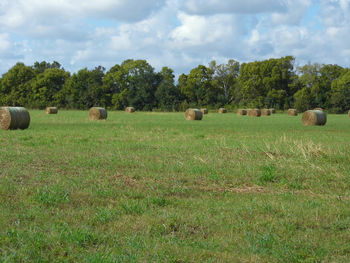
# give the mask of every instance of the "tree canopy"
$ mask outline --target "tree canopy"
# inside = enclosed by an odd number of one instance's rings
[[[64,69],[58,62],[36,62],[31,67],[21,63],[17,63],[0,77],[0,105],[23,106],[31,108],[43,108],[49,105],[66,108],[85,109],[96,106],[122,110],[128,106],[132,106],[139,110],[155,110],[172,111],[183,110],[188,107],[217,107],[224,106],[229,108],[248,107],[273,107],[281,110],[293,107],[301,111],[316,107],[321,107],[333,112],[341,113],[350,109],[350,70],[337,65],[308,64],[295,68],[295,58],[290,56],[259,61],[240,63],[233,59],[221,64],[211,60],[208,66],[200,65],[194,68],[187,74],[180,74],[176,81],[174,71],[168,67],[163,67],[159,73],[145,60],[137,60],[129,59],[113,66],[107,72],[103,66],[98,66],[93,69],[84,68],[72,74]]]

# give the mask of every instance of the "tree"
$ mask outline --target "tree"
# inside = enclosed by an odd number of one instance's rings
[[[69,105],[79,109],[87,109],[93,106],[100,106],[107,107],[106,103],[104,103],[103,99],[104,95],[102,86],[103,82],[105,68],[99,66],[92,70],[88,70],[87,68],[80,70],[72,76],[67,89]]]
[[[152,110],[156,106],[155,97],[155,92],[160,81],[159,76],[155,73],[153,68],[148,64],[146,60],[127,60],[122,63],[122,67],[126,73],[126,79],[125,83],[128,90],[128,100],[129,104],[137,109],[144,110]]]
[[[299,102],[295,102],[298,103],[298,108],[308,109],[316,107],[322,107],[322,105],[318,104],[321,102],[322,98],[318,94],[320,91],[320,73],[321,65],[316,63],[314,64],[308,63],[308,64],[298,68],[299,73],[301,74],[299,78],[303,91],[304,89],[303,94],[306,96],[307,93],[307,98],[308,104],[303,106],[299,104],[301,103],[300,99],[300,93],[296,96],[298,97],[299,95]],[[308,90],[306,93],[306,89]]]
[[[161,72],[159,74],[161,79],[159,84],[155,93],[155,97],[158,103],[158,108],[163,109],[161,110],[171,111],[175,110],[181,102],[181,93],[178,87],[175,86],[174,81],[174,77],[173,70],[167,67],[163,67]]]
[[[146,60],[125,60],[120,66],[118,65],[114,66],[106,75],[103,82],[104,84],[104,90],[111,91],[112,106],[117,109],[123,109],[127,106],[132,106],[139,110],[151,110],[157,106],[155,98],[155,93],[161,77],[153,71],[155,70],[148,64]]]
[[[57,68],[47,68],[43,73],[39,73],[31,82],[32,90],[32,94],[30,103],[31,107],[39,108],[43,108],[49,105],[57,105],[62,106],[62,102],[63,98],[62,98],[60,93],[66,81],[70,76],[69,72],[66,72],[65,70]]]
[[[213,78],[217,81],[218,87],[221,91],[220,90],[220,94],[222,94],[222,98],[221,99],[219,98],[220,101],[222,101],[222,104],[227,104],[231,103],[234,99],[234,92],[238,82],[238,78],[240,66],[239,62],[236,61],[231,59],[232,60],[229,60],[227,64],[221,64],[217,65],[215,61],[211,61],[209,65],[209,68],[213,70],[214,74]]]
[[[102,86],[103,96],[102,100],[106,107],[112,107],[116,109],[122,109],[126,107],[127,106],[127,102],[126,95],[127,90],[122,94],[123,89],[123,85],[121,81],[124,77],[120,75],[124,74],[122,70],[120,65],[116,64],[106,73],[102,80]],[[121,95],[122,96],[118,96],[120,93]],[[122,99],[120,98],[125,98],[126,99]]]
[[[47,69],[51,69],[55,68],[57,69],[61,69],[61,64],[55,61],[52,64],[45,61],[41,61],[43,62],[35,62],[32,68],[34,69],[35,74],[39,74],[44,72]]]
[[[252,62],[250,63],[244,63],[241,65],[239,79],[239,92],[241,96],[240,104],[245,106],[254,107],[261,107],[265,104],[263,101],[266,93],[263,88],[263,79],[260,72],[261,70],[261,63],[257,62]]]
[[[199,66],[191,70],[189,75],[186,76],[182,74],[179,78],[179,85],[181,92],[185,97],[189,103],[193,103],[199,105],[215,105],[218,101],[218,95],[221,91],[218,87],[217,81],[213,79],[214,70],[213,70],[202,65]]]
[[[314,90],[316,98],[316,104],[320,105],[320,107],[324,108],[328,108],[332,107],[330,98],[331,96],[331,92],[332,82],[338,79],[344,71],[344,70],[341,66],[328,64],[330,65],[323,65],[320,69],[320,71],[319,90]]]
[[[22,63],[18,63],[11,68],[8,72],[4,74],[1,80],[1,91],[0,89],[1,97],[0,95],[2,105],[15,106],[29,106],[29,101],[32,94],[31,86],[30,82],[35,76],[33,69],[30,67],[26,66]]]
[[[304,88],[309,89],[309,107],[312,108],[317,107],[326,108],[330,107],[330,94],[332,82],[338,78],[343,73],[343,68],[337,65],[321,65],[316,63],[312,64],[308,64],[303,66],[298,68],[298,69],[301,74],[299,79],[303,89]]]
[[[344,71],[344,73],[339,77],[340,78],[333,81],[331,87],[330,102],[332,106],[334,111],[338,113],[343,113],[349,110],[350,108],[350,70],[348,69]]]
[[[294,57],[290,56],[286,56],[279,59],[271,59],[258,62],[245,63],[241,65],[239,80],[239,87],[241,95],[241,99],[240,104],[252,107],[272,107],[282,109],[287,107],[292,103],[294,91],[293,88],[293,83],[297,77],[294,70]]]
[[[294,96],[295,101],[294,106],[298,111],[302,112],[306,110],[311,109],[313,104],[313,97],[309,88],[305,87],[303,87],[303,88],[295,93]]]

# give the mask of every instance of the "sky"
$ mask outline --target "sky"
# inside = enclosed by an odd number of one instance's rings
[[[176,74],[187,73],[199,64],[208,65],[210,61],[215,60],[219,63],[226,63],[230,58],[242,62],[247,62],[291,55],[295,57],[297,65],[303,65],[307,63],[336,64],[346,67],[350,67],[350,0],[164,0],[37,0],[0,0],[0,75],[6,72],[19,61],[31,66],[37,61],[58,62],[67,70],[74,72],[86,67],[92,69],[100,65],[108,69],[116,64],[120,64],[126,59],[146,59],[158,72],[164,65],[174,69]]]

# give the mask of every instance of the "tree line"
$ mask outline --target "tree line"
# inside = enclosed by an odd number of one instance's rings
[[[295,108],[301,111],[317,107],[323,108],[336,113],[343,113],[350,109],[350,69],[338,65],[310,63],[303,66],[295,66],[295,58],[290,56],[246,63],[240,63],[235,60],[230,60],[224,64],[218,64],[213,60],[208,66],[200,65],[194,68],[187,74],[181,74],[175,82],[174,71],[168,67],[163,67],[159,73],[145,60],[135,60],[129,59],[112,67],[107,71],[102,65],[92,69],[84,68],[73,74],[67,71],[57,62],[36,62],[31,67],[21,63],[17,63],[0,77],[0,105],[21,106],[41,109],[47,106],[56,106],[69,109],[87,109],[93,106],[99,106],[111,109],[122,110],[129,105],[138,110],[182,111],[189,107],[199,107],[218,108],[223,106],[230,109],[241,108],[275,108],[280,110]]]

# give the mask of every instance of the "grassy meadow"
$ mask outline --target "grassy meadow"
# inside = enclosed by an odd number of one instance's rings
[[[183,113],[167,113],[137,112],[133,114],[109,111],[107,121],[89,121],[87,111],[61,111],[56,115],[47,115],[44,111],[32,110],[30,127],[26,130],[0,131],[0,262],[348,262],[350,255],[350,118],[346,115],[329,115],[326,126],[302,126],[300,114],[296,117],[279,114],[259,118],[226,114],[209,113],[200,121],[186,121]]]

